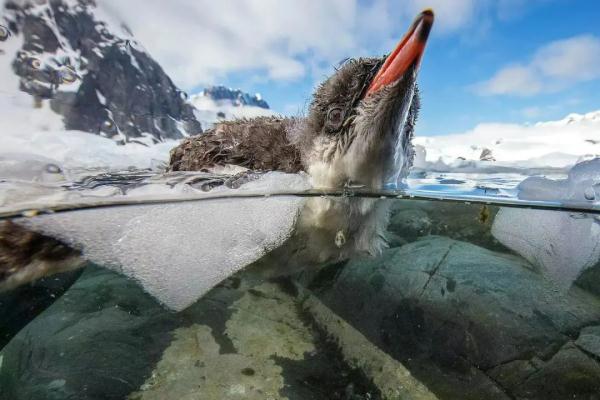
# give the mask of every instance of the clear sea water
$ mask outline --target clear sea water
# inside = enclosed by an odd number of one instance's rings
[[[519,199],[518,185],[526,174],[476,174],[413,172],[404,188],[393,187],[377,192],[352,187],[337,191],[296,190],[288,183],[250,186],[267,178],[282,183],[281,176],[257,176],[255,181],[234,189],[224,176],[201,174],[161,174],[150,171],[126,171],[118,173],[80,171],[73,180],[41,185],[5,180],[2,216],[66,241],[89,258],[82,268],[47,276],[0,294],[0,399],[597,399],[600,392],[600,210],[596,201],[536,201]],[[390,214],[383,236],[389,247],[375,254],[345,252],[354,232],[369,221],[355,218],[354,224],[323,240],[323,231],[312,224],[297,236],[302,217],[286,220],[288,213],[306,214],[307,205],[350,211],[354,207],[384,207]],[[555,179],[565,178],[565,172],[549,171],[542,175]],[[321,252],[316,258],[307,256],[316,245]],[[325,224],[345,223],[324,218]]]

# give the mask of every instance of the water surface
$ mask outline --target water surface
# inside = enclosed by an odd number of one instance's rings
[[[192,399],[326,399],[433,398],[444,399],[533,399],[594,398],[600,391],[600,286],[599,221],[596,203],[519,200],[515,176],[487,176],[478,180],[461,175],[431,173],[410,178],[410,187],[371,191],[351,187],[337,191],[299,190],[281,185],[281,191],[264,192],[264,187],[231,189],[223,177],[193,174],[165,175],[132,171],[120,174],[103,174],[51,187],[64,199],[53,204],[34,194],[25,203],[5,205],[5,216],[20,216],[15,221],[72,241],[91,259],[83,269],[52,275],[0,295],[0,310],[4,320],[0,358],[0,399],[128,398],[133,399],[187,398]],[[313,227],[297,236],[299,219],[286,220],[288,213],[303,213],[310,202],[351,210],[358,204],[385,208],[391,214],[384,233],[388,248],[376,254],[343,252],[347,245],[336,235],[322,240],[323,231]],[[180,310],[168,301],[204,293]],[[329,256],[304,258],[313,245]]]

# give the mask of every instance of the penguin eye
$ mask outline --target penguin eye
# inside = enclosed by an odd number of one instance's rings
[[[344,113],[342,109],[338,107],[337,107],[330,109],[327,114],[327,119],[326,124],[328,128],[335,130],[339,129],[343,122],[344,118]]]

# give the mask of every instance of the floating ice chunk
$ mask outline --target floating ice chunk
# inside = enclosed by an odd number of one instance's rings
[[[146,291],[173,310],[182,310],[194,302],[222,280],[260,258],[266,253],[282,244],[291,234],[299,211],[304,200],[298,197],[293,198],[271,197],[266,198],[211,200],[186,203],[88,210],[43,216],[22,221],[27,226],[63,240],[71,245],[82,249],[85,258],[118,271],[140,283]]]
[[[569,191],[569,200],[590,201],[590,199],[586,198],[586,192],[588,193],[600,184],[600,157],[581,162],[572,168],[568,175]]]
[[[562,199],[567,199],[568,195],[568,184],[566,184],[566,180],[553,180],[541,177],[531,177],[526,179],[518,185],[518,198],[523,200],[538,201],[558,201]]]
[[[86,259],[120,272],[140,283],[145,290],[171,309],[182,310],[194,302],[221,281],[282,244],[291,234],[305,199],[298,197],[264,197],[258,198],[219,199],[180,203],[92,209],[45,215],[19,221],[25,226],[57,238],[82,251]],[[269,172],[237,189],[221,188],[212,192],[221,194],[272,193],[277,190],[300,191],[310,188],[306,174],[289,174]],[[136,193],[147,196],[158,193],[169,185],[155,184],[145,193]]]
[[[554,211],[511,209],[500,209],[495,219],[491,232],[499,241],[542,269],[549,277],[565,287],[570,286],[584,270],[600,262],[600,220],[598,216]],[[600,157],[576,165],[570,171],[567,179],[556,181],[538,177],[528,178],[520,184],[518,198],[526,200],[543,200],[588,202],[596,199],[595,190],[600,183]],[[590,187],[594,192],[594,196],[590,196]]]
[[[511,209],[505,208],[500,210],[495,219],[492,229],[492,234],[503,244],[519,254],[533,264],[541,268],[543,273],[566,289],[575,281],[582,271],[596,264],[600,259],[600,222],[597,217],[571,213],[523,209]]]
[[[519,191],[518,198],[525,200],[575,201],[580,202],[586,202],[590,201],[589,197],[590,188],[593,188],[600,183],[600,158],[594,158],[594,159],[583,161],[574,166],[568,173],[567,179],[561,180],[552,180],[540,177],[532,177],[525,180],[518,187]]]

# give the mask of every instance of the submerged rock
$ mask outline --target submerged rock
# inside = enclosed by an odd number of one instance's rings
[[[409,209],[400,209],[393,214],[390,220],[389,230],[401,237],[409,241],[413,241],[422,236],[426,236],[430,234],[432,226],[432,222],[428,215],[425,211],[420,209],[411,208]]]
[[[492,223],[497,213],[499,208],[494,206],[482,206],[470,204],[448,203],[436,201],[407,200],[405,201],[394,202],[390,220],[389,229],[394,235],[389,247],[397,247],[397,238],[401,238],[408,242],[412,242],[420,238],[430,235],[442,235],[453,239],[465,241],[493,250],[506,250],[506,248],[495,239],[491,232]]]
[[[282,290],[279,284],[256,282],[254,277],[234,276],[215,288],[200,300],[180,313],[168,312],[132,281],[116,273],[97,267],[85,269],[81,278],[59,299],[13,338],[0,354],[0,400],[123,399],[196,399],[200,398],[213,399],[350,399],[355,400],[380,399],[378,392],[360,372],[348,367],[339,353],[310,323],[303,313],[294,294]]]
[[[600,359],[600,325],[583,328],[578,338],[574,343],[581,349],[592,356]]]
[[[574,283],[575,285],[592,293],[599,297],[600,297],[600,261],[597,264],[585,270],[581,274]]]
[[[580,399],[597,399],[600,392],[600,364],[585,354],[570,343],[567,343],[553,356],[528,378],[516,387],[510,388],[516,398],[521,399],[531,399],[560,400],[569,398]]]
[[[497,383],[488,371],[514,360],[523,360],[526,369],[528,360],[538,359],[548,363],[574,332],[600,319],[600,300],[577,288],[565,293],[558,291],[555,285],[539,274],[523,259],[494,252],[466,243],[440,237],[428,237],[396,249],[387,250],[379,259],[352,260],[348,264],[335,266],[336,271],[325,271],[313,281],[312,286],[326,305],[356,328],[376,345],[407,366],[410,372],[442,399],[508,399],[513,388]],[[547,398],[533,393],[529,398]],[[510,379],[520,382],[519,376]]]
[[[10,341],[10,339],[31,321],[62,296],[62,295],[77,279],[81,274],[82,270],[74,270],[42,278],[30,284],[21,286],[10,291],[0,292],[0,316],[2,316],[2,322],[0,325],[0,350]]]
[[[258,361],[252,357],[241,354],[220,354],[220,349],[211,332],[210,328],[204,325],[194,325],[174,331],[175,339],[165,351],[152,376],[138,391],[129,396],[129,400],[160,400],[169,398],[187,400],[203,398],[208,399],[240,399],[259,400],[267,398],[280,399],[279,392],[283,387],[282,368],[276,364],[274,360],[267,358]]]
[[[113,272],[95,267],[85,269],[81,278],[59,299],[13,338],[0,354],[0,399],[6,400],[93,399],[121,399],[141,385],[148,376],[163,350],[171,340],[171,330],[175,327],[176,316],[166,311],[150,296],[134,283]]]
[[[305,360],[305,354],[315,350],[315,338],[298,313],[292,297],[282,292],[274,284],[264,284],[248,291],[228,308],[233,312],[226,322],[225,336],[233,343],[234,351],[223,353],[213,337],[209,325],[196,325],[175,330],[175,339],[166,350],[151,377],[142,387],[140,391],[131,395],[131,399],[149,400],[170,398],[185,399],[195,399],[199,396],[209,399],[284,399],[280,392],[284,387],[283,369],[276,361],[276,357],[293,360]]]
[[[144,399],[251,398],[262,399],[386,399],[390,398],[453,399],[550,399],[582,394],[590,398],[600,380],[599,351],[600,300],[579,288],[563,293],[522,258],[498,253],[447,238],[431,236],[385,252],[381,257],[357,259],[332,265],[313,277],[309,290],[317,296],[304,297],[302,288],[264,281],[250,269],[232,276],[190,307],[178,313],[168,312],[132,281],[116,273],[95,267],[89,268],[65,294],[13,338],[0,354],[0,399]]]
[[[431,391],[415,378],[411,374],[403,365],[375,346],[359,332],[325,306],[314,296],[307,292],[302,303],[303,309],[311,315],[317,325],[326,332],[329,338],[336,343],[345,360],[353,367],[361,370],[380,390],[382,399],[391,400],[399,399],[422,400],[436,400],[437,398]]]
[[[283,290],[279,285],[272,283],[261,283],[251,287],[218,287],[205,298],[184,312],[186,320],[196,320],[196,324],[175,330],[175,339],[167,349],[148,380],[134,393],[128,397],[132,400],[155,400],[168,398],[187,399],[296,399],[380,399],[376,390],[371,389],[364,378],[344,365],[336,351],[328,346],[304,316],[294,295]],[[219,322],[212,318],[198,318],[199,311],[210,302],[225,318]],[[216,302],[226,291],[231,295],[228,301]]]

